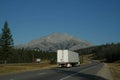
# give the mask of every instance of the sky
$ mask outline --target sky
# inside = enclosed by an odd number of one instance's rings
[[[0,34],[5,22],[6,21],[7,21],[10,29],[13,36],[14,42],[15,45],[19,44],[23,44],[28,42],[34,39],[37,39],[50,34],[54,32],[61,33],[67,33],[67,34],[75,36],[83,40],[86,40],[96,45],[99,45],[114,42],[120,42],[120,0],[0,0]]]

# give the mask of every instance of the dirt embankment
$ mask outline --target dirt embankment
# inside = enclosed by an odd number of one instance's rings
[[[108,80],[120,80],[120,63],[105,63],[103,67],[104,68],[100,68],[102,69],[96,74],[99,76],[103,77]]]
[[[113,80],[120,80],[120,62],[115,62],[117,63],[107,63],[108,66],[112,74],[113,78]]]
[[[120,80],[120,61],[116,61],[118,62],[110,63],[105,63],[105,64],[101,70],[99,71],[97,75],[101,75],[100,76],[108,79],[109,80]],[[85,55],[84,57],[83,55],[84,63],[88,63],[91,59],[91,55]],[[98,59],[98,61],[99,61],[99,60]]]
[[[99,71],[97,74],[97,75],[102,77],[108,80],[113,80],[113,78],[111,73],[107,64],[104,64],[104,65]]]

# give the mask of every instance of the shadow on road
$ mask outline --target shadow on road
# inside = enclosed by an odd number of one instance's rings
[[[70,77],[68,77],[65,80],[108,80],[103,78],[99,76],[93,75],[92,74],[82,73],[82,72],[79,72],[79,73],[77,71],[59,70],[58,69],[53,69],[54,71],[57,72],[58,74],[65,74],[66,76],[70,76]],[[74,74],[76,74],[74,75]],[[72,75],[73,74],[73,75]],[[64,79],[63,80],[64,80]]]

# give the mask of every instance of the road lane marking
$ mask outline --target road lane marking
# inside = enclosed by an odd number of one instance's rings
[[[73,76],[80,73],[81,72],[83,72],[96,67],[97,66],[92,66],[92,67],[85,69],[82,70],[73,74],[67,76],[60,79],[60,80],[64,80]]]
[[[36,75],[41,75],[48,74],[44,72],[43,73],[39,73]]]

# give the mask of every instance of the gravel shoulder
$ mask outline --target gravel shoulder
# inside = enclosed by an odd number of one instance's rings
[[[105,65],[99,70],[101,71],[98,71],[97,75],[102,77],[108,80],[113,80],[112,74],[111,73],[109,69],[107,64],[103,64]]]

